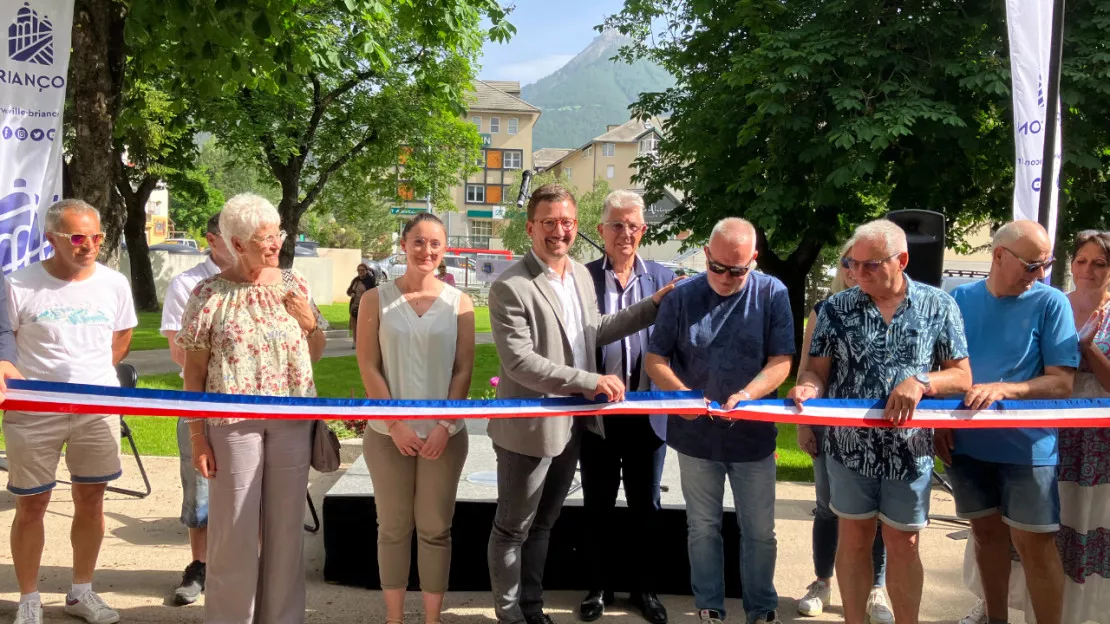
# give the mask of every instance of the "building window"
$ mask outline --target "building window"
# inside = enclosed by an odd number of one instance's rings
[[[652,134],[639,141],[639,154],[654,154],[658,149],[660,141],[659,137],[653,133]]]
[[[615,176],[615,167],[612,165],[608,165],[606,169],[606,175],[608,179],[613,179]]]
[[[504,156],[503,165],[504,169],[522,169],[522,151],[505,151]]]
[[[518,125],[519,123],[518,118],[509,118],[507,122],[507,133],[510,135],[514,135],[518,133]]]
[[[490,128],[490,134],[498,134],[500,131],[500,118],[496,117],[491,117],[489,126]]]
[[[478,219],[469,219],[469,235],[473,238],[483,238],[487,239],[493,235],[493,227],[492,220]]]
[[[571,167],[567,167],[563,169],[563,173],[564,177],[568,180],[572,178],[572,169]]]
[[[466,203],[485,203],[485,186],[478,184],[468,184],[466,187]]]
[[[592,150],[593,152],[592,145],[591,146],[586,148],[586,149],[583,153],[583,158],[588,158],[592,156]]]
[[[484,167],[486,163],[487,155],[487,150],[481,150],[480,156],[474,164],[480,167]]]
[[[479,133],[482,129],[482,118],[479,116],[472,116],[471,121],[476,127]]]
[[[613,157],[615,154],[615,144],[611,143],[603,143],[603,156],[608,157]]]

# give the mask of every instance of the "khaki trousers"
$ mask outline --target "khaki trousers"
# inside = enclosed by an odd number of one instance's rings
[[[382,589],[403,589],[407,587],[410,571],[412,532],[416,530],[418,541],[418,570],[422,592],[443,593],[447,591],[451,554],[451,530],[459,480],[468,450],[468,436],[464,430],[451,437],[442,455],[434,460],[402,455],[390,437],[368,428],[364,436],[364,454],[373,484],[378,526],[378,564]]]
[[[250,420],[227,425],[209,426],[207,432],[216,463],[216,474],[209,482],[209,506],[205,622],[211,624],[301,624],[305,621],[305,588],[303,554],[303,523],[311,447],[312,421],[278,420]]]

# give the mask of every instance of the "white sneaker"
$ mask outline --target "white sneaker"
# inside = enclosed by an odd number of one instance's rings
[[[888,597],[884,589],[880,587],[872,588],[867,604],[867,611],[871,624],[894,624],[894,617]]]
[[[17,613],[15,618],[12,624],[42,624],[42,610],[41,603],[37,602],[27,602],[19,605]]]
[[[798,611],[800,615],[810,617],[822,615],[825,606],[830,604],[831,598],[831,587],[827,582],[820,580],[816,580],[807,587],[807,592],[803,598],[798,602]]]
[[[65,612],[70,615],[84,619],[90,624],[116,624],[120,618],[119,613],[107,606],[97,593],[90,589],[75,599],[66,597]]]
[[[959,624],[986,624],[989,620],[987,613],[985,601],[980,599],[973,608],[969,611],[968,615],[961,620]]]

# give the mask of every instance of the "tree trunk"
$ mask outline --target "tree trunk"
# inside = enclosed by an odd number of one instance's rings
[[[793,322],[795,349],[792,368],[794,375],[798,373],[797,368],[800,362],[804,330],[804,322],[809,312],[806,306],[806,286],[808,276],[819,256],[822,244],[804,239],[787,259],[780,258],[775,254],[762,231],[757,231],[757,248],[759,255],[758,261],[761,270],[767,274],[779,279],[787,289]]]
[[[299,192],[299,177],[290,176],[286,178],[279,178],[283,192],[283,197],[277,208],[281,218],[281,229],[287,233],[287,238],[280,251],[279,264],[281,268],[286,269],[292,268],[294,262],[296,239],[298,234],[299,222],[304,210],[297,200]]]
[[[69,181],[73,196],[84,200],[101,211],[102,228],[107,234],[101,257],[109,257],[115,254],[125,217],[120,203],[112,200],[112,187],[117,177],[120,164],[113,151],[113,136],[122,87],[124,14],[122,6],[113,0],[75,0],[69,83],[71,106],[66,116],[74,132],[68,167]]]
[[[154,176],[147,176],[140,184],[137,190],[124,194],[127,216],[124,228],[124,235],[127,243],[131,275],[131,289],[136,309],[140,311],[156,311],[160,309],[145,230],[146,221],[145,206],[158,181]]]

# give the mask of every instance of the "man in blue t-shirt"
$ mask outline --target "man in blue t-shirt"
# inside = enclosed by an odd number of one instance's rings
[[[1056,479],[1057,449],[1056,429],[1025,429],[939,431],[936,439],[937,453],[948,464],[958,515],[970,520],[977,547],[976,558],[983,585],[987,616],[974,624],[1006,620],[1011,541],[1020,555],[1038,624],[1060,624],[1064,576],[1054,539],[1061,517]],[[1079,363],[1078,339],[1070,304],[1065,294],[1040,282],[1052,261],[1050,240],[1044,229],[1033,221],[1017,221],[1001,227],[992,239],[992,267],[988,279],[960,286],[952,293],[964,317],[974,384],[964,399],[970,409],[983,409],[1001,399],[1062,399],[1071,395],[1075,369]]]
[[[683,282],[660,306],[644,363],[654,384],[663,390],[703,390],[705,397],[730,409],[739,402],[773,395],[789,374],[794,346],[792,318],[787,290],[778,279],[750,271],[756,258],[754,227],[744,219],[728,218],[716,223],[705,251],[708,272]],[[774,527],[776,473],[774,459],[776,429],[773,424],[715,418],[670,416],[666,443],[677,451],[687,515],[692,588],[700,618],[706,624],[719,624],[724,618],[724,561],[721,525],[726,474],[732,488],[742,541],[741,577],[747,624],[775,623],[778,597],[773,583],[777,549]]]

